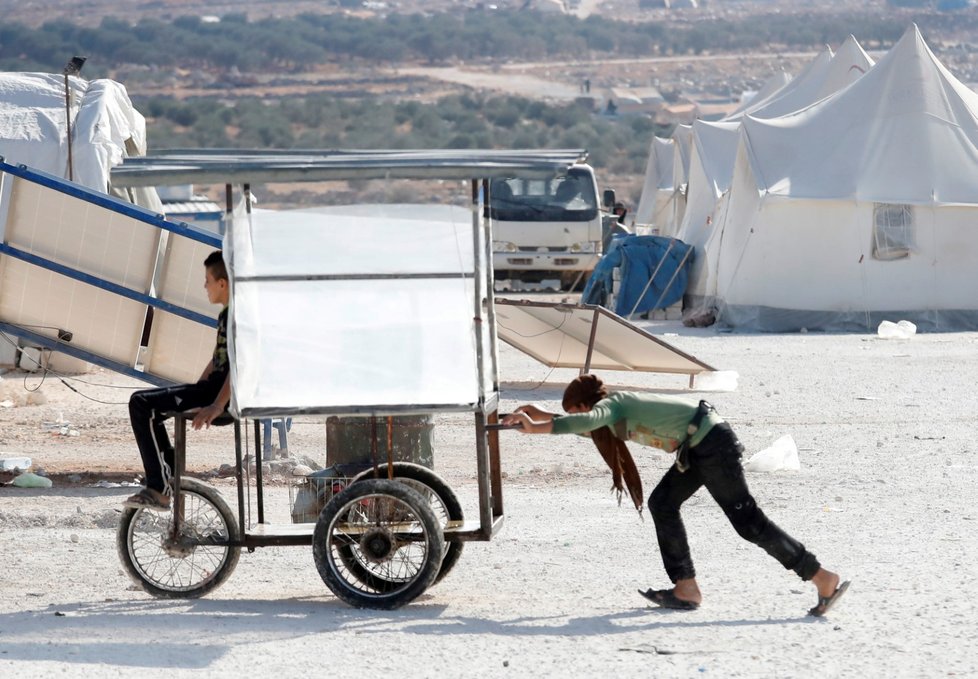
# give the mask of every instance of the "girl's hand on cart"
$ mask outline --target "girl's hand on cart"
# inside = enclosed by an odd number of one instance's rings
[[[522,433],[549,433],[552,429],[552,421],[535,422],[531,417],[524,412],[519,411],[505,416],[502,420],[502,425],[519,425],[521,429],[517,429]]]
[[[547,421],[552,420],[554,414],[543,410],[532,404],[528,404],[518,407],[514,413],[525,413],[532,419],[536,421]]]

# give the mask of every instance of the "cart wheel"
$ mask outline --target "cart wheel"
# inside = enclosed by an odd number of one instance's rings
[[[450,521],[463,521],[463,513],[461,505],[456,495],[442,478],[429,468],[414,463],[398,461],[393,463],[393,474],[395,479],[415,489],[428,499],[437,518],[443,528]],[[458,561],[463,551],[464,542],[457,540],[447,540],[446,548],[439,572],[434,584],[438,583],[448,574]],[[354,477],[351,483],[373,478],[375,469],[371,468]],[[385,465],[380,465],[377,470],[381,477],[386,478],[387,470]]]
[[[240,547],[231,545],[240,541],[237,523],[231,510],[215,488],[192,478],[183,478],[181,483],[184,511],[180,534],[175,540],[171,534],[172,512],[156,512],[145,509],[126,508],[123,512],[117,534],[117,550],[128,575],[147,592],[159,598],[198,598],[219,587],[234,570],[240,555]]]
[[[411,487],[397,481],[369,479],[353,484],[330,500],[320,513],[313,535],[313,556],[322,579],[335,595],[351,605],[359,608],[394,609],[411,602],[431,585],[437,576],[444,552],[444,539],[441,527],[427,499]]]

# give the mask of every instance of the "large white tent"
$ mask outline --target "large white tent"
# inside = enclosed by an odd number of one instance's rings
[[[720,321],[743,328],[767,330],[872,328],[881,319],[909,319],[926,328],[974,327],[978,318],[978,243],[974,237],[978,217],[978,96],[955,78],[935,57],[914,25],[878,64],[846,89],[796,113],[769,120],[744,118],[728,202],[717,219],[721,242],[715,273]]]
[[[714,274],[721,240],[715,226],[732,181],[743,116],[733,115],[726,121],[715,123],[696,121],[693,126],[689,177],[686,194],[686,209],[676,237],[693,246],[696,254],[687,291],[687,307],[713,306]],[[828,48],[811,61],[799,76],[763,100],[745,110],[753,118],[773,118],[789,110],[793,112],[811,105],[846,88],[871,68],[874,63],[851,34],[835,53]]]
[[[669,215],[670,206],[674,198],[673,168],[675,151],[675,141],[671,138],[654,137],[651,142],[641,197],[634,219],[635,224],[660,229],[665,225]]]
[[[858,43],[854,36],[850,34],[835,53],[828,47],[817,55],[802,71],[798,76],[764,99],[755,98],[749,105],[728,116],[725,120],[739,120],[748,115],[755,118],[769,119],[795,112],[825,98],[846,87],[864,74],[873,66],[874,62]]]

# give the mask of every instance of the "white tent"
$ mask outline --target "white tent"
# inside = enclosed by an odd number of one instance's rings
[[[661,236],[674,236],[677,232],[684,215],[686,203],[686,184],[688,179],[692,137],[692,125],[679,124],[674,130],[671,138],[673,142],[673,158],[671,176],[671,182],[673,189],[668,200],[661,208],[662,219],[656,222]]]
[[[729,120],[741,118],[748,108],[754,109],[767,102],[784,88],[792,80],[792,76],[784,71],[780,70],[766,80],[758,91],[754,95],[744,102],[725,119]]]
[[[661,231],[668,218],[670,205],[674,198],[673,169],[675,150],[675,141],[671,138],[654,137],[651,144],[640,201],[634,217],[635,224],[657,228]]]
[[[855,82],[873,66],[873,61],[857,42],[854,36],[850,35],[833,55],[831,48],[826,48],[796,77],[766,99],[752,104],[739,113],[732,114],[727,120],[738,120],[747,115],[755,118],[768,119],[795,112],[827,97]]]
[[[76,76],[69,76],[72,144],[71,178],[74,182],[102,192],[109,192],[109,171],[126,157],[144,155],[146,151],[146,120],[133,106],[124,87],[117,82],[105,79],[87,81]],[[0,154],[8,163],[21,164],[63,178],[69,178],[65,80],[63,76],[43,73],[0,73]],[[155,210],[160,209],[159,201],[147,191],[138,197],[128,196],[130,200]]]
[[[978,318],[978,247],[974,235],[978,217],[978,96],[957,80],[933,55],[914,25],[876,66],[843,91],[796,113],[771,120],[744,118],[728,202],[716,222],[722,232],[715,277],[720,320],[735,326],[764,330],[873,328],[881,318],[911,320],[926,328],[976,327]]]
[[[731,116],[726,122],[710,123],[697,121],[693,127],[689,176],[686,194],[686,209],[677,237],[696,248],[687,294],[687,307],[712,306],[715,301],[712,296],[716,283],[712,275],[715,270],[720,242],[719,235],[714,228],[732,180],[740,134],[741,116]],[[770,118],[807,107],[846,88],[872,67],[873,62],[851,34],[833,56],[831,49],[825,50],[806,66],[802,73],[779,90],[744,110],[753,118]]]

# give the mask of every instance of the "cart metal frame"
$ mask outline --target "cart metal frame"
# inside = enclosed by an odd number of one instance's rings
[[[112,172],[112,185],[132,187],[182,183],[224,184],[229,217],[235,200],[231,182],[242,182],[246,209],[250,209],[250,188],[253,183],[272,181],[317,181],[358,178],[467,180],[476,260],[484,264],[484,271],[477,266],[474,278],[473,313],[479,390],[477,403],[452,407],[424,405],[330,408],[314,411],[279,408],[244,409],[233,422],[237,500],[237,539],[228,539],[224,546],[235,549],[314,544],[314,525],[318,533],[322,519],[316,524],[272,524],[265,522],[264,485],[259,418],[306,415],[356,415],[382,418],[401,413],[473,412],[474,420],[479,513],[478,520],[450,521],[442,528],[445,541],[488,541],[502,528],[504,515],[498,432],[499,377],[491,251],[492,233],[487,208],[491,178],[513,176],[557,177],[587,156],[583,150],[533,151],[370,151],[235,152],[215,150],[165,153],[157,157],[130,159]],[[175,413],[175,464],[172,473],[173,509],[169,543],[178,554],[197,545],[215,545],[206,538],[187,538],[182,531],[185,511],[183,489],[186,459],[188,413]],[[250,419],[253,423],[256,467],[255,476],[257,522],[250,523],[250,488],[245,484],[244,433]],[[387,478],[394,478],[388,418]],[[486,361],[490,361],[491,392],[482,376]],[[483,324],[488,323],[489,346],[483,346]],[[419,539],[415,536],[398,534],[405,540]],[[377,607],[392,607],[402,604],[389,602]],[[376,430],[372,448],[377,449]],[[120,551],[124,538],[120,532]],[[389,278],[404,278],[393,273]]]

